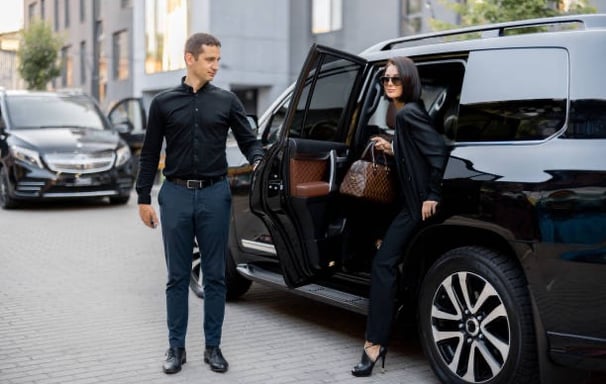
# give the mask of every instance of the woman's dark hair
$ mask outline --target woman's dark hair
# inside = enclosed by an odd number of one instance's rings
[[[221,47],[220,41],[214,36],[210,34],[204,33],[195,33],[188,38],[185,44],[185,53],[191,53],[195,57],[196,57],[203,52],[203,45]]]
[[[393,64],[397,69],[400,77],[402,81],[403,89],[402,95],[399,97],[398,101],[405,102],[412,102],[420,100],[421,94],[421,82],[417,67],[410,58],[402,56],[399,56],[388,59],[387,65]]]

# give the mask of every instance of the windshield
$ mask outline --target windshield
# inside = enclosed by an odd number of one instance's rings
[[[43,128],[59,128],[63,127],[72,128],[86,128],[102,130],[106,128],[105,124],[99,111],[91,100],[83,96],[51,95],[14,95],[7,98],[7,110],[14,129]]]

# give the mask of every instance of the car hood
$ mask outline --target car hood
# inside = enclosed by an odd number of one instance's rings
[[[43,129],[28,129],[12,131],[11,135],[18,139],[30,144],[42,153],[73,152],[94,152],[106,150],[113,150],[117,148],[120,138],[116,132],[105,130],[82,128],[47,128]]]

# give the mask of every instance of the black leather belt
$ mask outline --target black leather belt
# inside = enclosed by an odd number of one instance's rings
[[[179,185],[184,186],[189,189],[202,189],[212,185],[225,179],[225,176],[218,176],[214,177],[210,177],[201,179],[182,179],[171,177],[167,179],[171,182]]]

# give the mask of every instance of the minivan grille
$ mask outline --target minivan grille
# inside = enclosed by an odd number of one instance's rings
[[[107,171],[113,166],[116,156],[114,151],[102,151],[104,152],[90,153],[56,153],[44,155],[43,158],[50,170],[54,172],[69,173],[76,173],[81,174]]]

